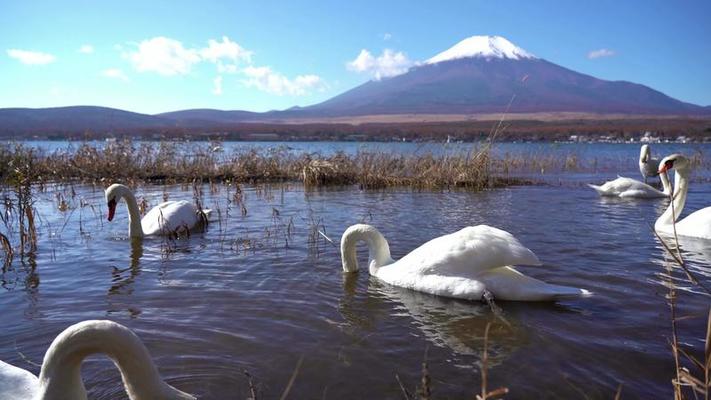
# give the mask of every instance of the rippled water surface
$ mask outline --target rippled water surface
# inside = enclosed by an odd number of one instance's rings
[[[621,383],[623,398],[670,398],[674,365],[668,342],[671,330],[665,273],[669,259],[649,227],[666,206],[666,200],[603,200],[580,182],[601,182],[615,173],[564,176],[545,184],[480,192],[414,192],[409,190],[361,191],[355,186],[307,192],[301,185],[241,186],[244,210],[235,201],[235,186],[202,186],[202,203],[219,214],[205,232],[174,241],[150,238],[138,244],[128,241],[126,207],[120,204],[115,221],[107,223],[103,187],[77,185],[34,188],[39,238],[37,253],[14,260],[0,277],[0,359],[38,373],[43,354],[55,336],[70,324],[87,319],[113,319],[135,330],[147,346],[162,375],[169,383],[204,399],[246,398],[249,394],[248,370],[263,398],[279,398],[296,370],[290,398],[402,399],[396,376],[412,391],[418,382],[426,351],[434,398],[470,398],[480,390],[480,364],[485,326],[490,322],[489,387],[507,386],[512,398],[612,398]],[[496,315],[488,305],[445,299],[386,286],[363,272],[350,277],[341,272],[339,250],[316,232],[320,230],[337,243],[345,227],[358,222],[372,223],[383,232],[396,259],[429,239],[470,225],[490,224],[511,232],[542,259],[544,266],[520,268],[527,274],[549,282],[585,288],[594,292],[594,297],[553,303],[499,303]],[[676,270],[679,313],[687,317],[678,325],[682,341],[689,349],[701,350],[710,298],[683,280],[683,274]],[[118,372],[107,358],[93,357],[82,368],[90,399],[125,399]],[[693,273],[711,287],[711,242],[683,240],[683,253]],[[167,199],[194,199],[193,187],[146,185],[136,188],[137,197],[153,205]],[[711,205],[711,183],[692,182],[685,213]],[[63,197],[69,208],[60,212],[58,205]],[[11,242],[18,242],[15,222]],[[7,188],[3,196],[15,198]],[[359,259],[368,258],[364,248]]]

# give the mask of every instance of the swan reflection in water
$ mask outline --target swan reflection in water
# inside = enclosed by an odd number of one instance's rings
[[[140,261],[144,253],[142,240],[138,239],[130,239],[131,244],[130,263],[128,268],[122,269],[114,267],[111,273],[111,286],[108,291],[107,295],[107,299],[110,305],[108,312],[109,314],[126,310],[131,318],[135,318],[141,313],[140,309],[130,305],[130,297],[133,293],[133,286],[136,278],[140,275],[141,271]],[[125,302],[120,300],[120,296],[129,296],[129,301]],[[119,300],[117,305],[114,300]]]
[[[412,325],[418,329],[426,340],[436,346],[449,349],[458,355],[474,355],[479,361],[484,347],[484,332],[488,323],[492,323],[489,334],[489,366],[501,364],[514,351],[527,341],[526,329],[522,329],[514,316],[496,316],[489,305],[477,302],[452,299],[418,292],[381,283],[375,278],[369,277],[367,285],[367,297],[357,296],[358,274],[343,274],[344,295],[339,304],[339,312],[345,321],[344,330],[373,331],[379,319],[396,317],[404,315],[412,318]],[[361,336],[354,332],[349,332],[355,336]],[[397,304],[394,308],[388,302]],[[386,312],[378,312],[379,307]]]
[[[679,252],[686,268],[692,276],[707,288],[711,288],[711,240],[691,237],[677,236]],[[657,240],[661,239],[665,243],[658,246],[659,251],[662,253],[662,257],[654,261],[666,268],[667,264],[672,268],[680,272],[674,277],[675,284],[675,288],[699,294],[708,294],[704,290],[694,283],[690,282],[687,275],[668,252],[667,248],[677,255],[677,246],[674,236],[662,233],[660,233]],[[666,286],[668,278],[666,272],[662,272],[664,276],[658,278],[657,282]]]

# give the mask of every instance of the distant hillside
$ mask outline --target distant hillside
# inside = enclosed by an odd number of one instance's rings
[[[225,124],[258,121],[262,118],[264,114],[260,113],[245,111],[228,111],[209,109],[191,109],[179,111],[169,112],[155,115],[158,117],[173,121],[179,125],[192,126],[202,125]]]
[[[137,129],[154,128],[168,125],[172,122],[155,116],[136,113],[110,108],[90,106],[75,106],[73,107],[45,108],[41,109],[21,108],[10,108],[0,109],[0,134],[6,135],[36,133],[49,134],[82,133],[87,131],[92,132],[102,132],[123,131]]]

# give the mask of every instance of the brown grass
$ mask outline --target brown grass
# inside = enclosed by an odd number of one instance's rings
[[[158,145],[134,143],[130,141],[108,143],[102,148],[84,145],[72,151],[59,151],[49,154],[21,145],[7,145],[0,147],[0,183],[15,185],[20,181],[28,184],[77,181],[104,184],[117,181],[131,183],[141,182],[194,184],[200,182],[235,182],[258,183],[293,181],[302,182],[308,187],[356,184],[365,189],[374,189],[398,186],[420,189],[442,189],[461,188],[480,190],[492,187],[526,183],[507,174],[521,164],[516,160],[494,160],[491,155],[491,141],[472,153],[439,156],[432,154],[398,155],[380,152],[360,152],[353,155],[342,153],[327,156],[289,153],[285,148],[265,151],[248,150],[226,155],[213,152],[210,146],[195,146],[186,150],[186,145],[165,141]],[[499,125],[491,138],[505,127]]]

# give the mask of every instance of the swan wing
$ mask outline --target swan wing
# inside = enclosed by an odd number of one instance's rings
[[[598,186],[589,184],[589,186],[597,191],[600,196],[613,196],[627,198],[642,198],[665,197],[664,193],[649,185],[635,179],[624,177],[619,177],[611,181],[606,182],[602,185]]]
[[[7,400],[26,400],[36,398],[39,393],[39,381],[37,377],[28,371],[11,365],[0,360],[0,399]]]
[[[422,275],[431,274],[445,276],[472,277],[484,271],[507,265],[540,265],[541,263],[533,252],[524,246],[511,234],[505,231],[485,225],[465,227],[459,231],[433,239],[414,250],[393,264],[399,270]],[[384,270],[391,266],[385,266]]]
[[[141,222],[144,234],[149,235],[158,235],[171,233],[184,228],[191,229],[198,223],[199,219],[196,213],[197,209],[193,204],[187,201],[182,200],[180,201],[170,201],[162,203],[153,208],[142,218]]]
[[[676,228],[679,235],[697,237],[707,239],[711,239],[711,207],[706,207],[690,214],[682,220],[678,222]]]
[[[506,266],[487,271],[478,278],[494,296],[497,300],[520,301],[550,301],[568,298],[573,298],[592,295],[588,290],[564,286],[549,284],[523,274],[514,268]]]

